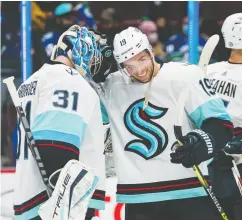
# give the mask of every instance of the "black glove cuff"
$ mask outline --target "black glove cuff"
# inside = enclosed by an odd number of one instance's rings
[[[197,137],[199,140],[203,140],[206,144],[208,148],[211,148],[210,151],[214,151],[213,150],[215,146],[215,142],[214,139],[211,135],[207,133],[202,130],[198,129],[197,129],[193,130],[194,131],[188,133],[189,135],[193,135]]]

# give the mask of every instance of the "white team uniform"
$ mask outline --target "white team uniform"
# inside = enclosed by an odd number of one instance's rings
[[[48,142],[48,146],[55,147],[71,151],[78,155],[81,161],[85,164],[95,169],[100,178],[100,182],[89,203],[89,207],[97,209],[104,209],[105,185],[105,159],[103,154],[104,146],[102,119],[100,108],[100,100],[96,93],[77,71],[61,63],[53,62],[50,64],[46,64],[23,83],[18,90],[18,93],[27,117],[30,122],[30,126],[35,140],[38,147],[42,147],[37,142],[42,140],[42,145],[44,141]],[[15,219],[35,219],[38,214],[38,210],[41,204],[48,199],[43,182],[39,173],[38,168],[30,151],[25,143],[25,134],[21,123],[20,126],[18,136],[19,141],[18,146],[16,170],[16,186],[14,190],[14,201]],[[52,158],[54,163],[59,158]]]
[[[222,99],[228,111],[232,118],[233,123],[235,128],[235,134],[242,133],[242,64],[232,64],[228,62],[222,61],[224,62],[219,62],[208,66],[208,77],[211,81],[212,87],[215,91]]]
[[[176,122],[177,114],[177,101],[181,92],[190,85],[189,94],[185,107],[187,113],[184,117],[183,126],[183,133],[185,134],[197,127],[201,126],[204,120],[212,117],[221,119],[230,120],[222,101],[216,97],[209,94],[209,87],[208,89],[202,80],[203,87],[198,81],[203,78],[203,73],[197,66],[171,62],[162,66],[159,72],[153,80],[150,93],[149,104],[143,113],[142,109],[144,98],[148,85],[137,82],[130,82],[130,78],[119,71],[111,74],[103,85],[97,89],[104,102],[109,114],[115,165],[118,180],[117,191],[117,201],[124,203],[141,203],[197,197],[207,195],[196,177],[192,168],[188,169],[180,165],[170,163],[171,146],[176,140],[174,133],[173,127]],[[206,163],[201,163],[200,168],[206,178],[208,173]]]

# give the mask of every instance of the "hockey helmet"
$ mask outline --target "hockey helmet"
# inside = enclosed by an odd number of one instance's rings
[[[130,27],[115,35],[114,42],[114,49],[113,53],[116,60],[118,64],[120,64],[129,59],[133,57],[139,53],[147,49],[150,53],[151,55],[152,53],[152,48],[150,44],[146,35],[142,33],[139,29],[132,27]]]
[[[242,13],[238,13],[231,15],[226,18],[222,26],[222,31],[221,29],[225,42],[225,46],[226,48],[237,49],[242,49]]]

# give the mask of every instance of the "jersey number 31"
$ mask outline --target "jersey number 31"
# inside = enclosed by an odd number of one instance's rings
[[[53,93],[58,97],[58,99],[55,103],[54,101],[53,104],[55,107],[66,108],[70,105],[70,99],[69,95],[70,96],[68,91],[66,90],[57,90]],[[71,95],[72,97],[73,95],[73,102],[71,103],[72,105],[72,110],[77,111],[78,95],[80,95],[76,92],[72,92]]]

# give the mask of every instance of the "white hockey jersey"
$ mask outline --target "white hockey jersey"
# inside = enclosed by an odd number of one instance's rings
[[[77,71],[65,65],[58,62],[53,62],[42,66],[40,70],[36,72],[22,84],[18,90],[18,93],[27,117],[35,140],[39,148],[38,141],[48,140],[48,146],[53,147],[61,148],[78,154],[81,161],[86,164],[95,169],[100,179],[99,185],[90,201],[89,207],[97,209],[104,209],[105,191],[105,159],[103,154],[104,146],[103,128],[99,97],[96,93]],[[28,148],[22,124],[20,123],[18,135],[18,146],[16,170],[16,186],[14,190],[14,201],[15,219],[34,219],[38,214],[38,210],[41,204],[48,199],[43,182],[39,173],[38,168],[30,151]],[[52,158],[54,163],[59,158]]]
[[[103,99],[109,114],[115,165],[118,180],[117,191],[117,201],[124,203],[142,203],[206,196],[207,194],[201,186],[192,169],[185,168],[181,165],[170,163],[171,146],[176,140],[174,133],[173,127],[177,119],[177,102],[182,90],[189,86],[189,94],[185,106],[185,114],[183,122],[183,133],[186,134],[195,127],[200,127],[204,120],[212,117],[226,120],[230,120],[222,101],[218,98],[210,94],[210,88],[203,79],[203,73],[197,66],[171,62],[163,65],[156,77],[154,77],[151,88],[149,100],[149,103],[144,112],[142,109],[144,97],[149,83],[130,82],[130,78],[119,72],[112,73],[104,84],[98,90],[100,95]],[[204,175],[207,177],[207,170],[206,163],[202,163],[200,167]]]
[[[232,118],[233,123],[235,127],[235,134],[242,133],[242,64],[233,64],[228,62],[222,61],[224,62],[219,62],[208,66],[208,77],[211,81],[212,87],[215,91],[222,99],[228,111]]]

